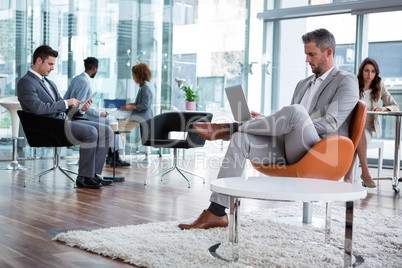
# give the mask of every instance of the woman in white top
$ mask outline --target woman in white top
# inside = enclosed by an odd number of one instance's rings
[[[357,75],[359,83],[359,93],[360,99],[364,101],[367,106],[367,110],[378,111],[399,111],[399,106],[391,95],[381,82],[381,78],[379,75],[380,71],[377,63],[374,59],[366,58],[361,64]],[[381,124],[378,115],[367,114],[365,126],[365,130],[362,135],[357,148],[357,154],[359,157],[362,169],[362,173],[361,177],[363,181],[363,186],[370,188],[375,188],[376,186],[370,175],[367,163],[367,143],[371,142],[373,132],[375,132],[377,137],[381,137]],[[344,178],[345,182],[351,182],[351,176],[354,160],[348,172]],[[381,101],[387,106],[381,107]]]

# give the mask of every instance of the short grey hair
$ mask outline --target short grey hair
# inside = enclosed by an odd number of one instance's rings
[[[331,48],[333,52],[334,56],[335,54],[336,46],[336,42],[334,37],[332,33],[327,30],[323,28],[321,28],[307,33],[302,36],[303,43],[306,45],[307,43],[314,42],[316,45],[321,51],[322,52],[329,48]]]

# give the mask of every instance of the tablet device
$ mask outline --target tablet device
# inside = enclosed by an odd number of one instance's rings
[[[251,119],[250,111],[245,97],[244,92],[241,85],[236,85],[229,87],[225,88],[226,93],[232,112],[235,121],[239,122],[243,122],[248,120]]]
[[[80,104],[79,105],[79,109],[81,110],[89,100],[93,99],[97,94],[97,92],[94,92],[90,97],[85,100]]]

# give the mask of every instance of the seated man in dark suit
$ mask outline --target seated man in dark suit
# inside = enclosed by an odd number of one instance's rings
[[[17,85],[17,93],[19,101],[23,110],[32,113],[66,120],[66,135],[72,142],[80,144],[80,154],[78,174],[76,182],[78,187],[93,188],[98,188],[104,185],[110,184],[114,181],[104,179],[97,174],[101,174],[109,145],[113,135],[111,128],[104,124],[88,121],[78,120],[72,121],[68,120],[66,114],[80,113],[79,106],[80,102],[74,98],[64,100],[59,93],[55,84],[46,78],[54,68],[55,62],[58,52],[46,45],[42,45],[36,49],[33,55],[33,64],[30,70],[19,81]],[[91,108],[91,100],[86,105],[82,107],[82,112]]]

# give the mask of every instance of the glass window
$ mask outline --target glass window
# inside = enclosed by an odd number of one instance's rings
[[[175,1],[174,10],[174,25],[184,25],[193,24],[197,23],[198,19],[198,0],[177,0]]]
[[[197,105],[197,110],[206,110],[207,106],[230,113],[229,107],[224,89],[225,87],[237,84],[242,84],[249,102],[250,107],[254,110],[261,110],[261,74],[266,62],[262,61],[262,34],[263,22],[257,18],[257,13],[263,9],[264,0],[252,1],[239,0],[235,1],[198,0],[196,9],[198,12],[197,19],[194,24],[179,23],[175,19],[173,47],[173,77],[187,80],[184,84],[204,88],[200,92],[200,99]],[[173,86],[173,104],[180,109],[185,109],[183,94],[176,83]],[[180,1],[175,1],[175,8],[175,18],[182,17],[183,7]]]
[[[84,59],[90,56],[99,58],[99,68],[97,76],[91,82],[92,90],[99,92],[94,100],[93,108],[99,109],[102,105],[102,98],[124,98],[131,102],[134,101],[139,88],[134,82],[131,75],[131,67],[140,62],[148,63],[153,74],[151,82],[155,90],[154,94],[155,114],[159,113],[160,103],[170,105],[171,77],[172,27],[173,7],[171,1],[155,0],[144,1],[102,0],[97,1],[89,0],[40,0],[4,1],[0,0],[0,29],[2,33],[0,40],[0,74],[8,74],[8,78],[0,78],[0,96],[15,95],[16,82],[27,72],[31,65],[33,51],[40,45],[47,44],[59,52],[54,71],[50,74],[49,79],[55,82],[61,95],[65,93],[72,78],[84,71]],[[10,128],[8,113],[0,113],[0,137],[9,136],[7,132]],[[195,12],[193,20],[197,17]]]
[[[402,32],[395,28],[396,25],[402,25],[402,11],[397,11],[393,12],[379,13],[368,15],[368,56],[377,61],[380,71],[380,75],[385,86],[393,96],[401,108],[402,106]],[[382,138],[394,140],[395,126],[395,118],[384,116],[381,118],[382,122]]]
[[[206,110],[206,105],[212,103],[217,103],[219,106],[209,105],[209,107],[219,107],[223,109],[221,97],[224,91],[224,87],[228,85],[242,83],[243,79],[241,64],[244,60],[245,38],[245,29],[244,25],[245,17],[245,0],[234,1],[226,0],[224,1],[202,0],[191,2],[197,5],[198,17],[194,24],[177,23],[174,27],[173,42],[173,67],[172,76],[175,78],[186,79],[185,86],[192,85],[195,87],[203,87],[204,91],[202,94],[203,99],[198,104],[197,110]],[[173,99],[173,105],[180,109],[185,110],[185,102],[182,91],[179,88],[178,84],[174,82],[172,91]],[[175,11],[180,12],[174,16],[179,16],[183,9],[182,1],[175,1]],[[205,94],[212,90],[217,90],[218,94]],[[211,89],[211,82],[216,78],[217,83]],[[224,78],[223,84],[219,77]],[[200,81],[200,85],[196,84]]]
[[[307,32],[320,28],[325,28],[334,34],[337,44],[335,56],[335,64],[341,69],[351,72],[353,72],[354,65],[356,20],[355,16],[348,14],[341,15],[321,16],[290,20],[284,20],[279,22],[279,35],[273,39],[275,44],[271,55],[272,67],[272,91],[271,112],[275,111],[286,105],[289,105],[296,85],[300,80],[312,75],[311,69],[305,61],[304,46],[301,37]]]
[[[341,2],[363,1],[366,1],[364,0],[273,0],[274,4],[271,8],[270,6],[269,9],[277,9],[284,8],[299,7],[316,5],[331,4]]]

